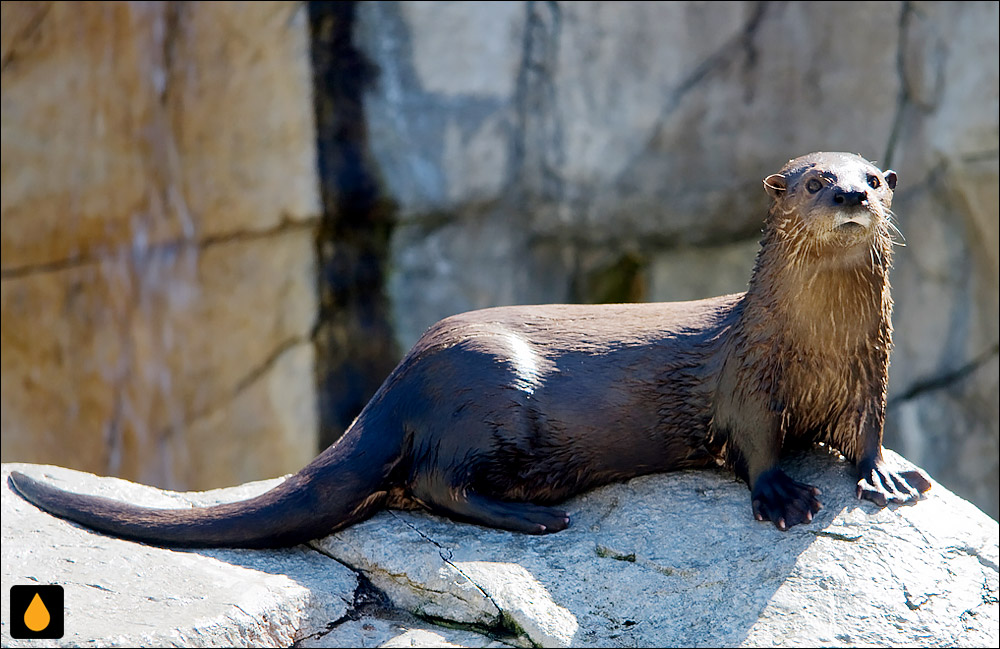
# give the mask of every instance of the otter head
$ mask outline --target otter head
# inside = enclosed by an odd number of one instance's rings
[[[892,170],[883,171],[857,154],[835,152],[818,152],[790,160],[779,172],[764,179],[764,187],[773,200],[768,219],[769,225],[785,236],[799,240],[799,249],[846,263],[854,257],[850,252],[868,249],[874,245],[882,249],[891,239],[892,224],[890,208],[897,177]]]

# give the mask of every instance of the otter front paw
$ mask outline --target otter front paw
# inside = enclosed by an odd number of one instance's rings
[[[753,514],[758,521],[771,520],[777,528],[783,531],[794,525],[811,521],[815,513],[823,507],[817,497],[821,493],[818,488],[794,481],[779,469],[775,468],[761,474],[756,480],[751,492]]]
[[[898,503],[914,502],[922,498],[922,494],[930,489],[931,483],[925,474],[921,470],[897,471],[892,469],[880,460],[875,462],[862,463],[859,467],[859,478],[856,492],[857,498],[870,500],[880,507],[885,507],[889,502]]]

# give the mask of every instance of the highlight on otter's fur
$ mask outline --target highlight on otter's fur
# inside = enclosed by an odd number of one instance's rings
[[[919,470],[899,471],[884,465],[881,450],[891,336],[889,276],[894,229],[890,208],[897,175],[850,153],[815,153],[792,160],[763,183],[772,200],[747,292],[682,303],[500,307],[451,316],[431,327],[393,371],[342,438],[295,475],[268,492],[250,500],[204,508],[161,510],[66,492],[16,472],[9,477],[14,490],[44,510],[102,532],[162,545],[272,547],[307,541],[358,522],[384,507],[420,508],[483,525],[534,534],[560,531],[569,525],[569,514],[551,505],[594,486],[649,473],[723,463],[750,485],[752,514],[782,529],[809,521],[821,507],[817,488],[793,480],[778,467],[783,448],[821,441],[837,449],[858,466],[857,496],[879,504],[916,501],[931,485]]]

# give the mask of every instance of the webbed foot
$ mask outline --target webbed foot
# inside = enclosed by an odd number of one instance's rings
[[[490,527],[530,534],[548,534],[566,529],[570,524],[569,513],[555,508],[528,503],[496,500],[473,492],[467,492],[459,496],[445,499],[441,498],[428,503],[432,510],[437,510],[455,517]]]
[[[527,503],[520,503],[490,500],[486,498],[470,498],[470,502],[475,508],[472,518],[493,527],[530,534],[548,534],[566,529],[570,524],[569,514],[559,509]]]
[[[752,507],[755,518],[759,521],[771,520],[777,528],[783,531],[797,524],[810,522],[815,514],[823,507],[817,497],[822,492],[816,487],[795,481],[779,469],[775,468],[761,474],[757,479],[751,491]]]

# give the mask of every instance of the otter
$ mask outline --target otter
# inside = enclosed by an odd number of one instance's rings
[[[750,486],[752,515],[783,530],[811,520],[821,507],[817,488],[793,480],[778,467],[783,448],[825,442],[858,466],[857,497],[882,505],[919,500],[931,484],[920,470],[898,471],[882,462],[882,442],[891,336],[889,274],[895,228],[890,208],[897,177],[854,154],[822,152],[793,159],[763,181],[771,202],[747,292],[690,302],[605,305],[547,305],[492,308],[455,315],[433,325],[401,361],[342,437],[302,470],[268,492],[249,500],[201,508],[160,510],[67,492],[15,472],[9,477],[14,490],[43,510],[107,534],[159,545],[195,547],[278,547],[312,540],[365,519],[381,508],[423,508],[455,519],[530,534],[556,533],[571,524],[567,513],[553,505],[592,487],[649,473],[725,464]]]

